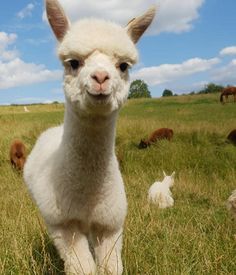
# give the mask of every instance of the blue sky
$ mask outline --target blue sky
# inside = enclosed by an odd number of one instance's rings
[[[117,22],[124,25],[132,18],[144,12],[151,5],[155,3],[158,7],[158,12],[155,20],[148,32],[139,42],[137,46],[140,53],[139,63],[131,70],[131,80],[142,79],[147,82],[153,97],[160,97],[164,89],[169,89],[178,94],[199,90],[211,82],[223,85],[236,85],[236,0],[230,0],[223,1],[217,0],[114,0],[110,1],[104,0],[97,1],[91,0],[84,1],[80,0],[59,0],[70,18],[74,21],[86,16],[100,17]],[[44,7],[44,2],[37,0],[10,0],[1,2],[0,17],[0,104],[22,104],[42,102],[65,101],[62,89],[62,78],[63,74],[62,67],[56,56],[56,41],[45,18]]]

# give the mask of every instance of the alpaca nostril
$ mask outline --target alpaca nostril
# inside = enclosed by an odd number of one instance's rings
[[[111,79],[110,78],[107,72],[103,71],[99,71],[101,72],[95,72],[95,73],[91,75],[91,78],[95,80],[97,83],[102,84],[107,80]]]

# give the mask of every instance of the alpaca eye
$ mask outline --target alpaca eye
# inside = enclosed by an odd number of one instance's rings
[[[128,64],[124,62],[125,63],[121,63],[119,66],[120,70],[123,72],[125,72],[127,70],[128,66]]]
[[[69,61],[70,65],[73,70],[77,70],[79,67],[80,66],[80,62],[78,60],[74,59],[70,60]]]

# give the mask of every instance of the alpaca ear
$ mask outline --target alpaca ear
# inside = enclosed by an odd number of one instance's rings
[[[139,39],[151,23],[154,17],[156,12],[156,8],[153,6],[146,11],[146,13],[136,18],[134,18],[131,20],[129,22],[126,27],[127,31],[128,34],[134,43],[137,43]]]
[[[166,177],[166,174],[164,170],[163,171],[164,177]]]
[[[171,175],[172,179],[173,178],[175,174],[175,170]]]
[[[58,40],[61,42],[69,28],[70,24],[70,23],[65,14],[63,9],[59,3],[58,0],[46,0],[46,12],[48,20],[55,35]]]

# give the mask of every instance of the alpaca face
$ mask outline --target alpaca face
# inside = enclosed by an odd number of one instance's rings
[[[101,20],[94,20],[84,19],[72,25],[59,46],[58,50],[59,56],[65,68],[64,87],[66,98],[77,110],[91,113],[108,114],[113,111],[119,109],[127,97],[129,88],[129,69],[137,60],[137,52],[134,44],[127,33],[125,29],[115,24]]]
[[[64,85],[65,94],[68,101],[72,103],[80,111],[105,113],[109,113],[119,108],[127,98],[129,87],[129,73],[128,71],[131,64],[129,59],[121,58],[111,55],[104,54],[98,50],[95,50],[85,58],[81,58],[78,54],[75,58],[72,54],[67,55],[67,58],[63,62],[65,68]]]
[[[59,42],[58,54],[65,68],[64,88],[67,101],[75,111],[99,114],[108,114],[116,110],[120,107],[127,97],[129,86],[128,68],[137,62],[138,55],[135,44],[146,30],[152,21],[155,14],[155,8],[151,8],[142,16],[132,19],[125,28],[113,23],[102,20],[90,19],[86,19],[78,21],[74,24],[70,23],[58,1],[59,0],[46,0],[46,9],[49,22],[55,35]]]

